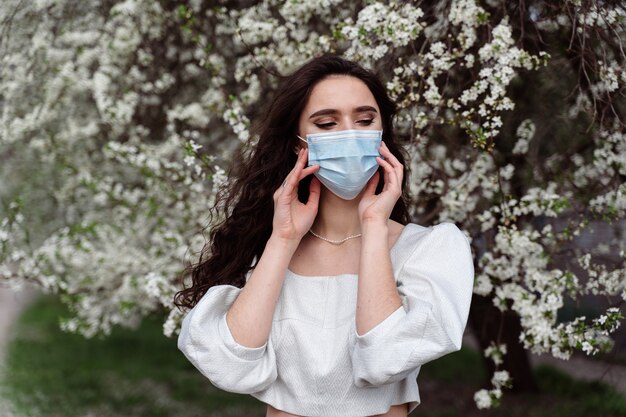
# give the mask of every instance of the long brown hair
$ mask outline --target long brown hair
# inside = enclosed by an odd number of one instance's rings
[[[210,212],[222,210],[224,220],[210,229],[209,241],[203,249],[197,264],[188,266],[185,272],[190,271],[193,285],[176,293],[174,300],[175,306],[192,308],[212,286],[226,284],[242,288],[246,282],[246,275],[255,265],[251,265],[255,257],[259,259],[272,232],[273,214],[273,194],[295,164],[297,156],[293,151],[296,147],[298,121],[313,88],[318,82],[330,75],[347,75],[355,77],[364,82],[372,93],[380,109],[383,128],[383,140],[392,154],[405,166],[402,184],[402,193],[389,217],[405,226],[410,220],[406,204],[408,200],[406,184],[408,176],[404,157],[395,141],[392,120],[396,113],[396,106],[389,98],[383,85],[375,74],[355,63],[335,55],[327,54],[311,60],[284,79],[256,129],[259,139],[254,149],[242,163],[229,188],[217,192],[215,206]],[[299,181],[298,197],[301,202],[306,203],[312,174]],[[380,193],[384,185],[384,170],[379,166],[380,176],[375,193]]]

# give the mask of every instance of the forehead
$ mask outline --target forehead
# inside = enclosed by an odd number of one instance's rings
[[[365,83],[358,78],[346,75],[330,75],[317,83],[312,90],[304,111],[311,110],[322,108],[350,109],[368,104],[378,109],[375,99],[373,95]]]

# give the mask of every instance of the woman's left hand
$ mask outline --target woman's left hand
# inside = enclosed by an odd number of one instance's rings
[[[372,221],[379,221],[386,225],[397,200],[401,197],[402,191],[401,187],[403,178],[404,167],[398,160],[389,150],[384,142],[381,141],[380,153],[385,159],[376,156],[377,163],[384,169],[384,186],[380,194],[376,195],[375,192],[380,175],[378,170],[368,182],[359,203],[358,207],[359,217],[361,224]]]

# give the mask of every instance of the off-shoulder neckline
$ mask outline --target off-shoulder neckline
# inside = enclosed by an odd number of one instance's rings
[[[295,273],[288,268],[287,268],[286,272],[287,272],[286,276],[290,276],[295,278],[308,279],[327,279],[345,277],[358,277],[358,274],[350,273],[345,273],[333,275],[302,275]],[[408,229],[416,226],[420,228],[425,228],[427,227],[412,223],[407,223],[403,228],[395,242],[390,250],[390,256],[393,257],[398,248],[401,241],[406,234]]]

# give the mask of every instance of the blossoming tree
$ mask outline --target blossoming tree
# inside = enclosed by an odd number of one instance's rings
[[[16,288],[27,281],[58,295],[70,308],[73,316],[60,319],[62,329],[84,335],[107,334],[113,326],[136,326],[146,315],[166,311],[164,334],[175,335],[183,313],[172,306],[184,260],[197,255],[204,244],[202,231],[218,190],[230,181],[226,171],[234,155],[250,151],[256,139],[248,128],[260,105],[282,77],[316,54],[337,52],[379,72],[400,110],[395,126],[409,156],[411,213],[417,223],[456,222],[471,238],[475,256],[476,276],[470,323],[481,344],[492,383],[474,395],[478,408],[497,405],[504,389],[534,390],[526,351],[567,359],[577,349],[591,355],[612,348],[611,334],[620,326],[626,293],[623,237],[617,236],[583,253],[571,241],[592,223],[623,221],[626,213],[626,130],[623,122],[626,78],[624,44],[626,14],[622,2],[573,0],[565,1],[444,0],[437,2],[393,2],[328,0],[256,1],[89,0],[33,1],[6,0],[0,6],[0,201],[0,280]],[[608,304],[599,317],[556,320],[566,298],[574,301],[584,295],[605,296]],[[608,263],[605,255],[620,253]]]

